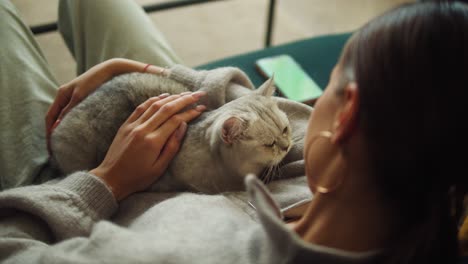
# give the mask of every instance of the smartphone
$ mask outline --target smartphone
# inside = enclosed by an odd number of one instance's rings
[[[256,68],[264,77],[269,78],[274,76],[274,80],[279,92],[282,96],[292,100],[308,104],[313,105],[318,98],[323,92],[321,88],[316,83],[303,69],[291,56],[284,54],[275,56],[258,59],[256,62]]]

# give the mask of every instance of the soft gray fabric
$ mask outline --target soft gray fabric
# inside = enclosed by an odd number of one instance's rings
[[[67,177],[40,185],[11,189],[0,193],[0,259],[6,263],[218,263],[362,263],[372,260],[373,253],[359,254],[308,244],[304,242],[283,224],[278,206],[284,207],[305,199],[309,199],[311,195],[303,175],[302,145],[298,144],[288,157],[282,172],[290,178],[275,181],[268,185],[269,191],[253,176],[245,178],[248,192],[235,192],[210,195],[191,193],[166,193],[146,192],[136,193],[117,205],[108,187],[96,177],[86,172],[78,172]],[[193,85],[194,90],[201,88],[211,92],[207,99],[222,104],[247,92],[243,85],[250,86],[245,75],[237,69],[225,68],[212,71],[196,72],[182,66],[176,66],[171,71],[170,77]],[[304,129],[311,108],[286,100],[278,99],[282,109],[289,113],[295,129]]]
[[[168,263],[306,263],[364,263],[371,260],[372,254],[356,254],[305,243],[282,223],[279,211],[260,182],[253,177],[247,179],[248,193],[241,192],[235,194],[209,195],[186,193],[138,193],[123,201],[118,209],[107,187],[92,175],[82,172],[78,172],[55,184],[48,184],[13,189],[0,193],[0,257],[6,263]],[[257,209],[257,213],[250,206],[238,206],[239,200],[247,200],[248,196]],[[114,212],[113,222],[102,220]]]

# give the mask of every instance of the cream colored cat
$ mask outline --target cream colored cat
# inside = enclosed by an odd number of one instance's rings
[[[265,176],[264,180],[269,182],[271,176],[270,172],[280,163],[292,146],[291,129],[287,115],[279,109],[275,100],[271,98],[274,92],[273,82],[269,80],[250,94],[227,103],[216,109],[209,110],[190,123],[183,143],[179,152],[170,165],[168,172],[153,186],[153,190],[164,191],[187,190],[209,193],[243,189],[243,178],[249,173]],[[66,174],[79,170],[86,170],[96,167],[103,159],[118,129],[137,106],[149,98],[167,92],[173,94],[190,90],[174,80],[151,74],[132,73],[119,76],[106,83],[69,112],[51,136],[52,164]]]

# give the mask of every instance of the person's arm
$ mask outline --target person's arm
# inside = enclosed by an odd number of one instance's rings
[[[110,217],[117,207],[117,202],[131,194],[146,189],[162,175],[178,150],[186,129],[186,124],[198,116],[204,110],[203,105],[183,112],[179,111],[197,102],[204,93],[200,92],[150,98],[136,109],[121,127],[113,141],[103,162],[97,168],[87,172],[78,172],[56,183],[47,183],[40,185],[23,187],[0,192],[0,260],[13,263],[30,262],[46,262],[59,256],[61,262],[74,262],[78,260],[89,259],[88,254],[97,246],[92,243],[96,243],[104,249],[107,245],[102,241],[92,241],[97,238],[92,235],[93,227],[98,221]],[[103,249],[102,254],[110,253]]]
[[[50,136],[53,130],[58,124],[65,114],[101,85],[107,81],[118,75],[131,72],[146,72],[156,74],[167,74],[169,70],[157,66],[151,65],[141,62],[120,58],[115,58],[103,62],[94,66],[87,71],[71,81],[59,87],[57,95],[54,101],[47,112],[45,120],[46,122],[46,131],[47,145],[49,145]]]
[[[75,237],[88,237],[94,224],[98,221],[109,217],[117,210],[117,204],[109,188],[98,178],[88,173],[78,172],[55,184],[47,184],[11,189],[0,193],[0,263],[31,263],[42,262],[47,263],[47,256],[53,254],[66,255],[63,247],[58,252],[53,248],[61,248],[53,245]],[[84,246],[89,243],[89,239],[82,239],[80,244]],[[79,250],[78,246],[76,249],[69,249],[69,253]],[[70,255],[70,263],[74,258]]]

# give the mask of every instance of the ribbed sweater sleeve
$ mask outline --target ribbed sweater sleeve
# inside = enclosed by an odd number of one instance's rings
[[[92,241],[84,238],[90,236],[95,223],[102,219],[109,218],[117,209],[117,203],[108,187],[95,176],[85,172],[77,172],[63,179],[39,185],[22,187],[4,191],[0,193],[0,263],[48,263],[58,255],[64,262],[75,262],[80,259],[79,255],[88,254],[84,248],[92,248]],[[75,246],[71,249],[59,242],[74,239]],[[54,245],[62,245],[53,250]]]
[[[117,203],[108,187],[96,177],[85,172],[77,172],[57,182],[33,186],[22,187],[8,190],[0,193],[0,221],[5,219],[14,214],[13,212],[20,212],[36,217],[33,219],[41,219],[48,227],[52,237],[57,241],[76,236],[85,236],[89,234],[94,223],[102,219],[110,217],[117,210]]]

